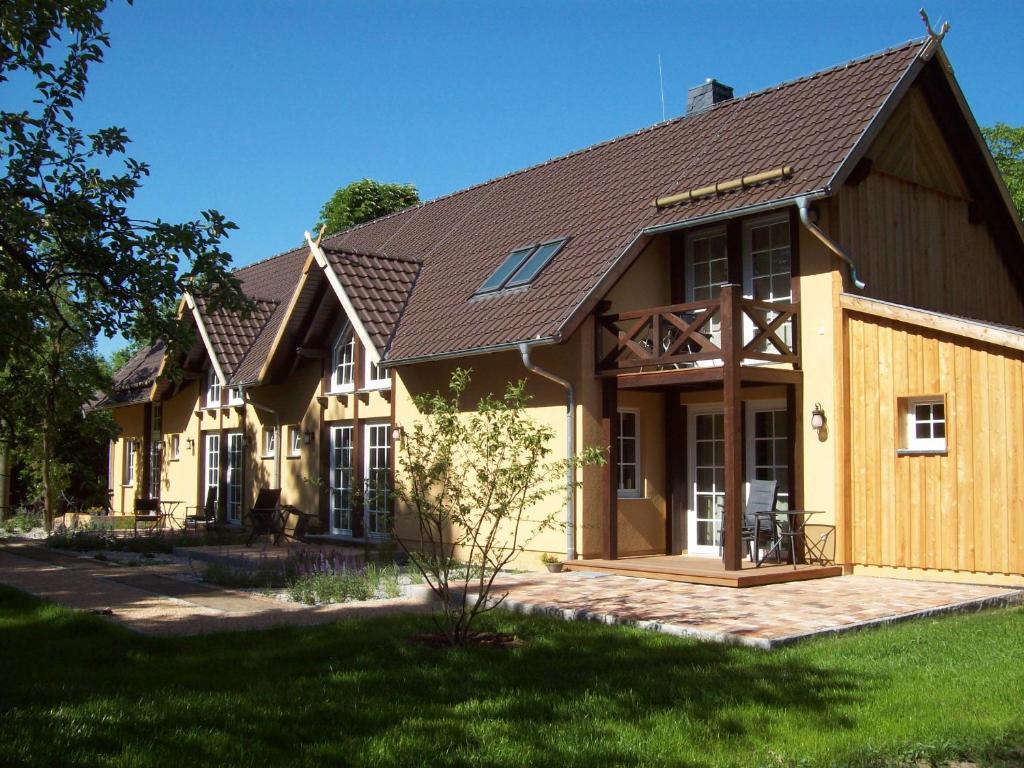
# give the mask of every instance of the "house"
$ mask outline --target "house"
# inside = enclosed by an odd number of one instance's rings
[[[528,567],[541,551],[562,552],[578,567],[633,569],[643,556],[687,555],[735,572],[745,568],[739,524],[750,479],[776,479],[780,505],[810,511],[845,571],[1024,585],[1024,232],[938,40],[934,35],[740,98],[715,80],[692,90],[686,115],[393,214],[237,271],[257,310],[247,318],[208,311],[186,296],[180,316],[195,328],[195,343],[177,362],[186,374],[177,382],[160,376],[167,363],[159,346],[141,352],[121,370],[109,402],[124,432],[110,450],[116,510],[128,512],[135,496],[157,496],[195,506],[213,490],[225,522],[242,524],[257,487],[280,486],[284,501],[316,514],[322,534],[345,541],[388,538],[395,500],[353,492],[394,471],[401,426],[415,422],[414,394],[443,389],[453,366],[473,367],[475,392],[498,391],[509,379],[528,378],[533,416],[557,429],[559,452],[581,445],[607,445],[611,462],[579,471],[581,486],[565,503],[566,534],[546,533],[532,545]]]

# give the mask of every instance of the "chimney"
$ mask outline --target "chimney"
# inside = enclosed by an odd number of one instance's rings
[[[695,114],[703,111],[715,104],[732,99],[733,95],[733,88],[723,84],[709,77],[704,83],[689,90],[687,100],[687,115]]]

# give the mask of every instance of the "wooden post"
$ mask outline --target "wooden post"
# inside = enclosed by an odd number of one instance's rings
[[[743,478],[742,463],[743,453],[740,357],[743,346],[743,330],[742,311],[740,307],[741,289],[739,285],[729,284],[722,287],[721,324],[723,355],[723,391],[725,458],[725,494],[723,552],[724,567],[728,570],[740,570],[742,563],[742,496]]]
[[[618,477],[618,430],[617,381],[613,377],[602,380],[602,432],[604,444],[609,448],[608,460],[604,467],[602,505],[605,515],[603,530],[603,558],[613,560],[618,558],[617,513]]]

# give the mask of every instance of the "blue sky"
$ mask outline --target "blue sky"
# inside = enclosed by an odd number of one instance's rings
[[[86,103],[78,114],[83,128],[122,124],[133,140],[132,155],[151,164],[152,173],[131,211],[137,216],[185,219],[215,207],[241,227],[226,244],[239,266],[296,246],[336,187],[363,177],[414,183],[427,199],[643,127],[661,119],[657,56],[662,58],[667,116],[683,113],[687,88],[713,76],[734,87],[738,96],[923,35],[917,12],[921,0],[862,3],[768,2],[733,3],[427,2],[374,3],[238,1],[138,0],[134,7],[116,2],[106,14],[112,45],[103,64],[92,72]],[[1024,3],[942,2],[927,5],[933,22],[948,18],[953,28],[944,44],[979,123],[1024,124]],[[100,351],[108,353],[119,343],[101,340]]]

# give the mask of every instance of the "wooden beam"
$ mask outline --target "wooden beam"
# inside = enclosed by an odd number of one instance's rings
[[[603,442],[608,448],[608,459],[603,469],[602,509],[604,514],[602,555],[605,559],[614,560],[618,558],[618,512],[617,507],[618,485],[618,402],[616,381],[612,379],[602,381],[602,411],[601,418]]]
[[[722,381],[724,368],[720,366],[705,368],[677,369],[644,373],[636,373],[620,374],[616,377],[607,377],[616,381],[620,389],[644,388],[653,386],[676,385],[716,382]]]
[[[737,570],[742,567],[742,533],[743,443],[741,387],[740,368],[737,355],[743,344],[743,329],[740,285],[730,284],[722,288],[721,326],[725,363],[723,367],[723,389],[725,460],[724,464],[725,490],[723,561],[726,569]]]
[[[685,514],[687,503],[686,468],[686,409],[680,402],[680,394],[677,389],[664,392],[665,412],[666,483],[667,487],[665,536],[666,540],[666,554],[671,555],[681,554],[686,546]]]
[[[300,346],[295,348],[295,353],[297,357],[309,359],[323,359],[329,357],[330,353],[330,350],[322,348]]]
[[[741,366],[739,374],[743,382],[778,384],[795,384],[802,381],[802,371],[796,370],[758,366]]]

